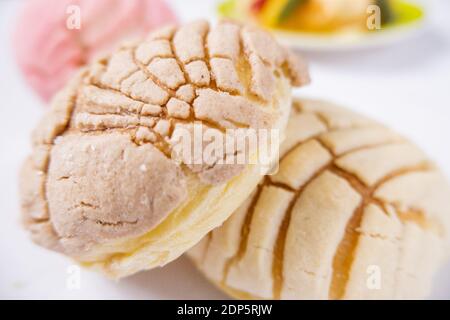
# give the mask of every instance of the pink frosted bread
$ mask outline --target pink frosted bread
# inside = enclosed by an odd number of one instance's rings
[[[95,56],[112,47],[119,41],[129,37],[134,37],[146,34],[149,30],[162,25],[176,22],[176,16],[163,0],[30,0],[25,3],[19,14],[13,37],[13,46],[17,61],[27,81],[36,92],[45,100],[49,100],[51,96],[63,86],[76,69],[88,62]],[[73,21],[77,20],[75,15],[79,7],[80,28],[73,28]]]

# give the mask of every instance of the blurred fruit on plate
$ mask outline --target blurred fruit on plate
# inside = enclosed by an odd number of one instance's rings
[[[95,57],[115,46],[118,42],[128,38],[138,37],[159,26],[177,21],[175,14],[164,0],[56,0],[31,0],[24,3],[18,15],[13,35],[13,47],[16,60],[27,81],[40,97],[47,101],[60,89],[77,69],[89,62]],[[78,19],[79,25],[75,25]]]
[[[378,5],[381,11],[381,23],[385,26],[398,23],[406,23],[420,18],[423,13],[420,7],[401,0],[227,0],[219,6],[219,13],[223,16],[240,19],[249,18],[253,21],[269,28],[316,32],[334,32],[344,28],[358,28],[362,31],[367,31],[367,19],[369,15],[368,8],[372,5]]]
[[[219,16],[245,21],[249,21],[272,30],[277,35],[284,38],[284,42],[297,47],[327,48],[346,47],[350,44],[354,44],[363,38],[383,33],[391,33],[385,40],[395,39],[391,36],[401,30],[414,26],[424,18],[424,9],[420,6],[404,0],[225,0],[218,7]],[[380,12],[380,20],[381,24],[379,29],[372,29],[368,27],[368,20],[375,14],[371,5],[378,5]],[[379,43],[378,39],[373,43]]]

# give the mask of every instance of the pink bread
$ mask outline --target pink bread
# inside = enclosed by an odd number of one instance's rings
[[[102,52],[111,48],[120,40],[145,34],[150,30],[167,23],[172,23],[177,20],[174,14],[163,0],[98,0],[94,1],[82,0],[32,0],[25,3],[19,14],[13,36],[13,45],[16,59],[27,81],[36,92],[45,100],[49,100],[52,95],[62,87],[78,68],[83,65]],[[72,5],[80,7],[80,29],[69,29],[66,22],[74,12],[69,10]]]

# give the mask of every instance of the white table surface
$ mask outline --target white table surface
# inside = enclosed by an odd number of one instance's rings
[[[182,258],[163,268],[141,273],[119,282],[113,282],[91,271],[81,270],[80,289],[71,289],[67,285],[71,261],[61,256],[40,248],[30,242],[26,234],[20,227],[17,188],[17,172],[22,161],[29,151],[29,135],[44,110],[42,103],[25,84],[14,62],[10,47],[11,28],[20,0],[0,0],[0,210],[0,298],[10,298],[113,299],[218,299],[226,297],[208,284],[186,259]],[[450,23],[448,15],[450,11],[450,0],[436,0],[431,15],[431,23],[422,35],[387,48],[344,53],[319,53],[310,52],[305,55],[310,60],[313,83],[307,88],[299,90],[299,95],[329,99],[380,120],[416,141],[443,169],[446,175],[450,176]],[[187,20],[199,17],[213,17],[214,0],[172,0],[182,19]],[[450,262],[440,272],[436,278],[432,298],[450,299]]]

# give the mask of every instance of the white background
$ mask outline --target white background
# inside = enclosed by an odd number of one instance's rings
[[[73,264],[68,259],[40,248],[32,244],[20,226],[17,190],[17,174],[19,166],[29,151],[29,135],[44,110],[44,106],[25,84],[14,62],[10,47],[11,30],[20,0],[0,0],[0,233],[0,298],[32,298],[161,299],[209,299],[226,298],[206,282],[186,259],[182,258],[161,269],[141,273],[116,283],[90,271],[81,270],[81,289],[69,290],[66,285],[68,277],[68,268]],[[450,177],[450,16],[450,0],[436,0],[430,11],[430,23],[421,35],[390,47],[352,52],[330,53],[309,52],[305,54],[310,61],[313,84],[307,88],[299,90],[298,95],[329,99],[380,120],[416,141],[443,169],[446,175]],[[214,1],[206,0],[171,0],[182,20],[214,16]],[[432,297],[450,299],[450,263],[437,276]]]

